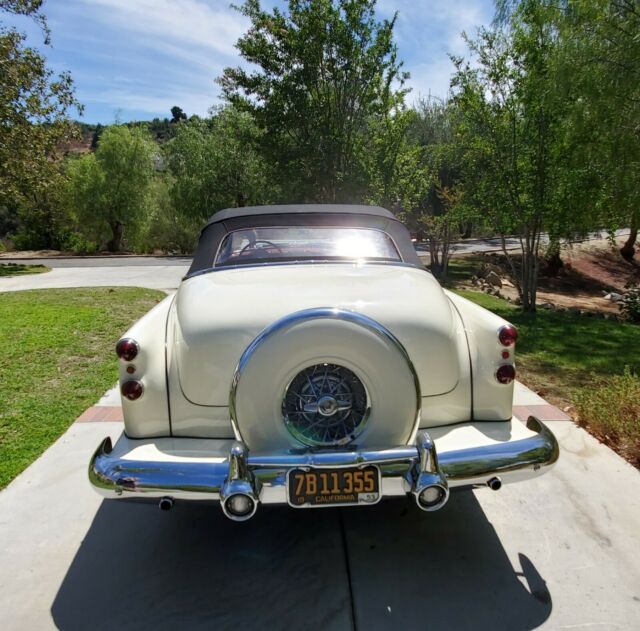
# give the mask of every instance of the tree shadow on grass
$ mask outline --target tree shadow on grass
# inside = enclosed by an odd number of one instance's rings
[[[425,514],[411,508],[403,501],[390,501],[365,509],[292,510],[285,507],[265,507],[249,522],[237,525],[223,517],[218,507],[177,505],[169,514],[150,506],[103,502],[60,587],[51,610],[56,627],[65,631],[80,629],[262,629],[305,630],[352,629],[354,618],[359,629],[534,629],[550,615],[552,601],[542,579],[529,561],[520,563],[530,585],[528,592],[515,573],[497,536],[472,494],[454,494],[448,506],[439,513]]]

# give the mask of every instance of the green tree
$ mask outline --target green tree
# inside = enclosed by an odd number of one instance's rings
[[[462,114],[457,130],[465,147],[463,159],[466,198],[502,237],[508,234],[518,235],[521,247],[517,261],[504,249],[524,310],[535,311],[539,268],[542,251],[541,238],[545,230],[550,231],[552,239],[559,239],[575,225],[575,209],[564,204],[562,175],[565,171],[566,161],[561,151],[566,100],[558,89],[557,74],[558,33],[554,20],[556,8],[534,0],[526,0],[518,6],[507,26],[480,30],[477,40],[467,40],[476,64],[472,65],[456,58],[457,71],[453,81],[456,104]]]
[[[572,97],[571,123],[573,146],[580,148],[578,169],[589,173],[595,185],[593,198],[599,206],[601,222],[612,227],[630,226],[630,235],[620,252],[629,260],[633,257],[640,223],[640,143],[638,122],[640,117],[640,6],[637,0],[582,0],[570,3],[570,10],[564,13],[558,25],[564,41],[564,78]]]
[[[54,223],[55,199],[60,179],[60,146],[74,135],[74,126],[67,116],[71,109],[81,109],[74,95],[72,80],[67,72],[57,76],[47,67],[45,58],[36,50],[25,45],[25,36],[14,29],[0,24],[0,205],[8,214],[16,216],[19,224],[35,223],[36,215],[45,222],[39,234],[44,239],[40,246],[49,247],[57,245],[53,242],[55,234],[47,229]],[[49,33],[44,17],[39,11],[41,2],[37,0],[0,0],[0,11],[33,17],[41,26],[47,41]]]
[[[92,236],[99,245],[105,239],[108,251],[117,252],[121,250],[126,227],[133,237],[143,221],[148,209],[157,155],[157,147],[142,129],[115,125],[105,129],[101,135],[96,152],[71,161],[69,165],[69,183],[67,200],[82,233]]]
[[[257,150],[260,134],[251,115],[245,112],[240,112],[230,106],[217,111],[213,117],[207,120],[193,119],[179,125],[174,137],[167,145],[168,164],[174,179],[171,189],[171,196],[177,212],[186,217],[196,218],[200,223],[222,208],[272,202],[273,187],[268,184],[270,168]]]
[[[172,106],[171,111],[172,117],[170,123],[177,123],[183,120],[187,120],[187,116],[182,109],[178,106]]]
[[[417,149],[414,154],[416,158],[415,168],[409,162],[407,177],[403,179],[405,215],[408,221],[425,234],[429,246],[432,272],[444,282],[447,278],[451,242],[461,225],[471,221],[472,215],[470,208],[464,203],[461,166],[462,150],[455,131],[458,110],[453,103],[432,98],[418,102],[409,132],[409,140]]]
[[[375,0],[289,0],[286,12],[276,8],[270,12],[263,10],[259,0],[246,0],[239,10],[251,21],[250,29],[236,44],[242,57],[251,64],[251,69],[227,68],[220,81],[225,97],[238,108],[251,113],[263,131],[263,153],[276,168],[283,199],[293,201],[354,201],[366,198],[371,177],[372,155],[386,137],[392,142],[398,135],[383,132],[395,123],[394,115],[401,109],[406,91],[402,87],[407,75],[402,72],[393,37],[395,19],[378,21],[375,16]]]

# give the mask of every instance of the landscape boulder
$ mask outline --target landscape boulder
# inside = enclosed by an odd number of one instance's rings
[[[495,271],[491,271],[485,275],[485,280],[488,284],[498,288],[502,288],[503,283],[499,275]]]

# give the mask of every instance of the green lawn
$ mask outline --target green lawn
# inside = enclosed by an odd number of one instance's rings
[[[516,354],[520,376],[527,384],[562,402],[571,400],[572,391],[614,374],[622,374],[626,365],[636,372],[640,372],[640,326],[561,312],[541,310],[534,314],[526,314],[507,301],[479,292],[459,290],[459,294],[496,313],[513,323],[520,330]]]
[[[0,343],[2,350],[0,358],[0,488],[4,487],[67,429],[71,422],[117,381],[117,361],[114,351],[115,342],[129,326],[165,296],[163,292],[134,288],[81,289],[39,290],[0,294]]]
[[[51,268],[44,265],[32,265],[24,264],[4,263],[0,263],[0,277],[13,276],[42,273],[51,271]]]
[[[516,325],[519,330],[516,357],[519,379],[558,406],[575,405],[581,422],[606,442],[620,451],[633,463],[640,465],[640,357],[640,326],[563,312],[541,310],[534,314],[525,314],[512,304],[501,299],[478,292],[459,290],[459,294],[496,313]]]

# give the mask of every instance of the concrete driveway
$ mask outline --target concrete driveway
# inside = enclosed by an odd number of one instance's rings
[[[18,291],[32,289],[113,286],[130,286],[166,290],[175,290],[190,266],[190,259],[147,259],[147,261],[133,263],[128,256],[126,259],[84,259],[88,264],[81,267],[69,267],[68,263],[79,265],[78,260],[61,259],[55,262],[36,260],[31,262],[52,266],[52,270],[46,273],[0,278],[0,291]],[[110,260],[111,264],[103,264]]]
[[[265,506],[252,521],[238,525],[225,519],[217,505],[178,505],[167,514],[152,506],[103,501],[88,487],[85,465],[100,440],[108,434],[115,438],[122,430],[117,395],[109,393],[0,495],[0,609],[2,630],[167,629],[416,630],[640,629],[640,473],[570,421],[549,421],[561,444],[561,458],[555,469],[545,477],[493,492],[488,489],[455,492],[442,512],[423,514],[404,500],[390,500],[373,507],[302,511]],[[538,396],[519,385],[516,394],[517,411],[523,416],[532,411],[558,418]]]

